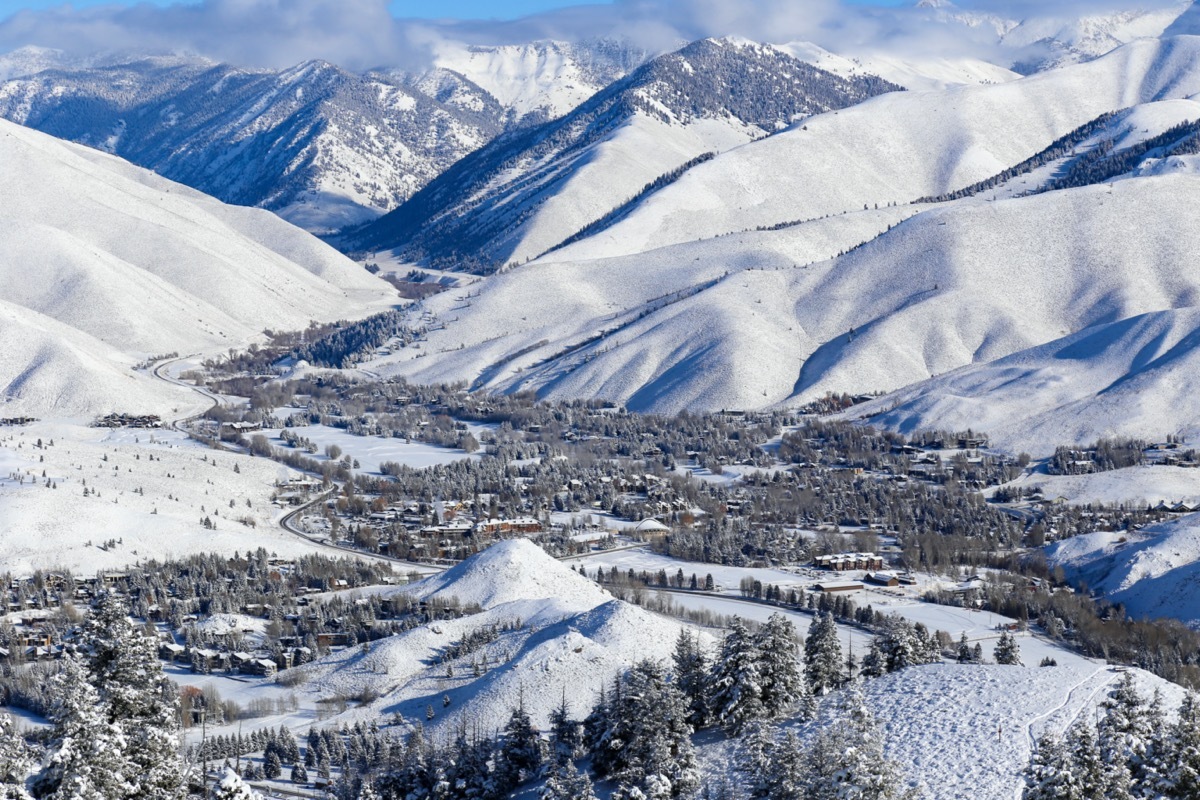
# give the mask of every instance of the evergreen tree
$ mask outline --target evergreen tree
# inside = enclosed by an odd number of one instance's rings
[[[1022,796],[1023,800],[1067,800],[1072,797],[1072,758],[1062,740],[1052,733],[1045,733],[1038,739],[1025,774],[1026,785]]]
[[[177,690],[164,675],[157,654],[157,644],[152,636],[129,620],[126,607],[112,594],[103,599],[98,610],[85,628],[84,643],[90,652],[87,662],[89,677],[105,705],[108,719],[120,729],[124,744],[125,780],[130,786],[128,797],[144,800],[173,800],[186,795],[179,755],[180,746],[178,698]]]
[[[805,674],[812,696],[823,696],[841,686],[842,656],[836,623],[831,613],[818,613],[810,628],[805,643]]]
[[[745,777],[742,784],[747,800],[766,800],[770,799],[773,779],[773,768],[776,760],[774,734],[771,728],[760,721],[749,724],[746,732],[738,742],[737,754],[737,768]]]
[[[822,728],[815,738],[807,760],[809,771],[807,797],[813,800],[833,800],[843,798],[855,798],[859,800],[888,800],[904,796],[900,783],[900,774],[896,765],[886,759],[875,719],[867,707],[859,683],[852,683],[839,698],[840,719],[838,724]]]
[[[737,734],[751,721],[764,718],[760,669],[760,655],[753,639],[740,619],[734,616],[723,643],[709,680],[709,694],[715,720],[730,734]]]
[[[1177,719],[1172,729],[1171,746],[1168,760],[1173,766],[1169,773],[1172,797],[1193,800],[1200,798],[1200,700],[1194,692],[1187,692],[1180,706]]]
[[[25,739],[18,729],[12,717],[7,714],[0,713],[0,800],[27,800],[30,796],[26,789],[26,783],[32,767],[31,753]]]
[[[109,800],[131,796],[131,787],[126,781],[129,769],[124,757],[126,745],[120,728],[109,720],[96,689],[87,680],[83,666],[73,657],[69,656],[62,661],[62,669],[53,679],[52,695],[56,698],[51,711],[53,744],[31,786],[36,797],[53,800]]]
[[[590,735],[594,769],[598,777],[621,782],[629,792],[638,791],[650,796],[654,792],[665,791],[672,798],[686,796],[697,788],[698,782],[686,700],[676,687],[669,682],[662,666],[650,659],[637,664],[623,676],[610,696],[608,710],[595,718],[605,720],[607,727]]]
[[[591,782],[586,774],[578,772],[573,762],[568,760],[563,764],[555,764],[547,780],[541,795],[541,800],[597,800]]]
[[[996,664],[1014,666],[1021,665],[1019,646],[1015,638],[1009,631],[1004,630],[994,650],[993,655]]]
[[[542,743],[538,730],[533,726],[531,719],[525,710],[523,703],[513,710],[504,730],[497,761],[497,775],[501,784],[508,787],[514,787],[536,776],[544,759]]]
[[[559,707],[552,711],[550,717],[550,727],[551,743],[554,761],[560,763],[581,757],[584,753],[584,736],[583,725],[571,717],[564,688],[562,699]]]
[[[700,646],[698,636],[688,628],[681,628],[673,655],[674,682],[687,701],[689,710],[688,721],[696,729],[706,726],[709,720],[709,703],[707,694],[709,665],[708,660]]]
[[[974,656],[974,651],[971,646],[964,631],[961,635],[958,645],[956,659],[957,663],[962,664],[966,664],[977,663]]]
[[[276,751],[272,748],[266,755],[264,759],[263,768],[264,773],[267,779],[272,780],[278,779],[282,774],[282,765],[279,757]]]
[[[305,766],[301,762],[297,762],[292,768],[290,776],[291,783],[303,785],[307,783],[309,779]]]
[[[1102,759],[1096,732],[1090,721],[1082,719],[1072,725],[1067,734],[1065,748],[1071,763],[1070,776],[1073,785],[1071,795],[1082,800],[1105,800],[1107,787],[1106,768]]]
[[[755,644],[759,654],[761,701],[766,719],[777,719],[793,708],[802,719],[808,719],[815,715],[815,702],[802,672],[800,639],[793,623],[778,612],[771,615],[756,637]],[[840,663],[840,648],[835,655]]]
[[[251,790],[231,767],[225,767],[223,776],[214,788],[212,794],[213,800],[261,800],[261,796]]]

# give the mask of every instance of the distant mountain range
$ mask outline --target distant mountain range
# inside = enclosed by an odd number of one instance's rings
[[[448,53],[437,67],[418,75],[379,72],[357,75],[323,62],[308,62],[280,72],[247,70],[194,58],[110,56],[83,62],[50,51],[28,48],[0,58],[0,117],[114,154],[231,203],[264,207],[311,231],[322,234],[363,223],[398,206],[449,166],[508,129],[559,115],[638,63],[641,52],[599,41],[591,46],[549,43]],[[471,75],[490,86],[483,89]]]
[[[228,202],[266,208],[322,236],[367,223],[402,205],[458,161],[500,136],[565,117],[605,90],[610,98],[624,90],[618,83],[658,54],[624,41],[596,39],[579,42],[541,41],[485,47],[447,40],[436,43],[429,67],[418,71],[381,70],[359,75],[324,62],[309,62],[281,71],[249,70],[192,57],[147,57],[129,53],[74,57],[41,48],[26,48],[0,56],[0,117],[117,155]],[[806,43],[788,43],[778,50],[854,81],[879,76],[909,89],[1015,78],[1009,67],[1025,74],[1095,58],[1139,36],[1158,36],[1171,24],[1180,33],[1190,24],[1183,4],[1162,9],[1073,16],[1048,11],[1022,20],[960,9],[947,2],[923,0],[909,13],[937,35],[965,31],[985,45],[976,55],[948,58],[917,51],[902,55],[874,52],[835,54]],[[609,209],[604,204],[623,199],[702,152],[745,142],[744,135],[708,143],[670,143],[642,169],[623,170],[617,195],[598,198],[569,222],[550,225],[544,235],[573,234]],[[472,255],[471,263],[520,262],[557,243],[537,236],[531,248],[495,243]],[[387,241],[385,227],[402,234],[413,220],[440,213],[427,195],[404,215],[365,235],[372,242]],[[743,73],[738,87],[705,86],[703,77],[677,88],[676,101],[690,91],[739,91],[759,81]],[[441,260],[464,252],[440,253],[418,241],[405,246]],[[597,135],[589,122],[585,140]]]
[[[463,159],[400,208],[345,239],[350,249],[398,249],[403,257],[444,267],[487,272],[533,259],[584,234],[595,234],[619,220],[626,209],[666,185],[686,169],[707,157],[779,131],[806,117],[849,106],[900,87],[873,76],[839,77],[771,47],[728,40],[704,40],[653,60],[589,99],[563,118],[505,135]]]
[[[1200,240],[1191,212],[1200,193],[1200,21],[1194,5],[1061,19],[1042,16],[1016,21],[965,11],[940,0],[907,11],[940,25],[979,30],[999,49],[967,58],[875,54],[859,59],[800,42],[774,46],[732,38],[701,40],[657,57],[618,42],[538,43],[487,48],[444,43],[425,72],[353,74],[317,61],[279,72],[242,70],[194,59],[107,57],[71,62],[52,52],[25,49],[0,60],[0,115],[122,156],[228,201],[265,207],[388,269],[473,274],[471,289],[426,298],[411,313],[429,333],[419,347],[397,348],[369,365],[373,373],[557,397],[600,397],[646,411],[796,406],[836,393],[895,392],[853,412],[899,429],[981,426],[1006,448],[1031,450],[1106,435],[1200,430],[1186,381],[1200,282],[1191,260]],[[1140,400],[1149,391],[1172,399],[1163,406]]]

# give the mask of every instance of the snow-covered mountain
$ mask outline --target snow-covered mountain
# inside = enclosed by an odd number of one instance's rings
[[[531,263],[478,283],[470,299],[431,297],[421,308],[439,322],[420,358],[400,352],[379,368],[423,380],[465,380],[480,388],[533,389],[554,397],[604,397],[638,409],[749,408],[807,401],[827,393],[892,390],[971,364],[993,361],[1095,326],[1147,313],[1195,305],[1200,280],[1187,255],[1200,245],[1200,230],[1189,212],[1200,196],[1200,179],[1187,171],[1193,128],[1177,126],[1200,118],[1200,104],[1186,98],[1200,92],[1200,38],[1137,41],[1101,59],[1000,85],[886,95],[811,119],[778,135],[717,155],[632,207],[616,224]],[[940,204],[912,200],[966,188],[982,181],[986,188]],[[1081,384],[1120,368],[1116,362],[1084,365]],[[1166,419],[1152,434],[1175,429]],[[920,424],[940,424],[932,412]]]
[[[191,353],[245,345],[267,328],[289,330],[305,327],[312,320],[364,315],[394,295],[387,286],[324,244],[266,211],[229,206],[95,150],[71,144],[0,120],[0,229],[4,229],[4,246],[0,255],[0,316],[7,345],[0,367],[0,384],[6,417],[17,413],[79,415],[108,411],[158,410],[179,398],[145,376],[134,376],[129,366],[150,355],[172,351]]]
[[[250,71],[194,59],[145,58],[109,65],[45,70],[0,83],[0,116],[56,136],[114,153],[135,163],[231,203],[262,206],[311,231],[327,232],[379,216],[399,204],[463,155],[487,142],[501,129],[505,111],[484,93],[478,92],[473,103],[442,102],[380,75],[357,76],[323,62],[308,62],[280,72]]]
[[[574,42],[548,40],[516,45],[481,46],[446,40],[437,43],[431,70],[403,77],[426,94],[452,104],[456,102],[454,97],[444,97],[441,93],[448,84],[465,84],[485,93],[505,109],[509,125],[531,125],[564,116],[597,92],[624,77],[649,59],[652,54],[627,42],[609,39]]]
[[[1094,59],[1136,39],[1160,37],[1173,26],[1181,15],[1190,12],[1191,0],[1183,0],[1158,9],[1140,7],[1065,17],[1060,15],[1051,7],[1045,13],[1024,19],[1003,33],[1000,44],[1013,52],[1013,69],[1027,73]],[[1184,32],[1177,29],[1165,35],[1173,35]]]
[[[348,246],[355,249],[398,249],[402,254],[441,266],[485,272],[530,260],[585,234],[590,235],[615,223],[643,197],[668,184],[686,168],[715,154],[763,137],[809,115],[845,107],[898,87],[873,76],[836,77],[771,47],[731,40],[704,40],[650,62],[598,94],[562,119],[503,137],[467,157],[394,212],[347,237]]]

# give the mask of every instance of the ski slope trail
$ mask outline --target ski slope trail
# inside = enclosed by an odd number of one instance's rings
[[[1034,732],[1034,727],[1075,704],[1075,699],[1078,692],[1086,687],[1099,675],[1104,675],[1104,680],[1092,689],[1090,693],[1067,723],[1067,727],[1074,723],[1086,709],[1092,708],[1097,695],[1109,687],[1115,674],[1111,667],[1106,666],[1100,668],[1074,685],[1061,702],[1053,708],[1029,720],[1025,726],[1025,730],[1029,756],[1031,756],[1036,746],[1037,737]],[[1023,784],[1015,788],[1013,800],[1021,800],[1025,787]]]

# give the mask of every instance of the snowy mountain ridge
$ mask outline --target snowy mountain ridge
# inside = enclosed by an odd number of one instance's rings
[[[323,62],[310,62],[279,72],[248,71],[210,63],[169,59],[141,59],[121,64],[80,69],[53,69],[0,84],[0,116],[51,134],[116,154],[231,203],[263,206],[308,229],[326,232],[379,215],[401,202],[454,161],[491,138],[500,128],[501,109],[493,103],[473,110],[446,105],[379,76],[356,76]]]
[[[462,160],[398,210],[348,236],[344,245],[355,250],[397,249],[411,259],[426,259],[433,265],[488,272],[530,260],[560,246],[584,230],[609,225],[622,206],[671,181],[688,166],[786,127],[799,119],[901,88],[873,76],[838,77],[793,58],[779,49],[745,41],[709,39],[655,59],[598,94],[561,119],[503,137]]]

